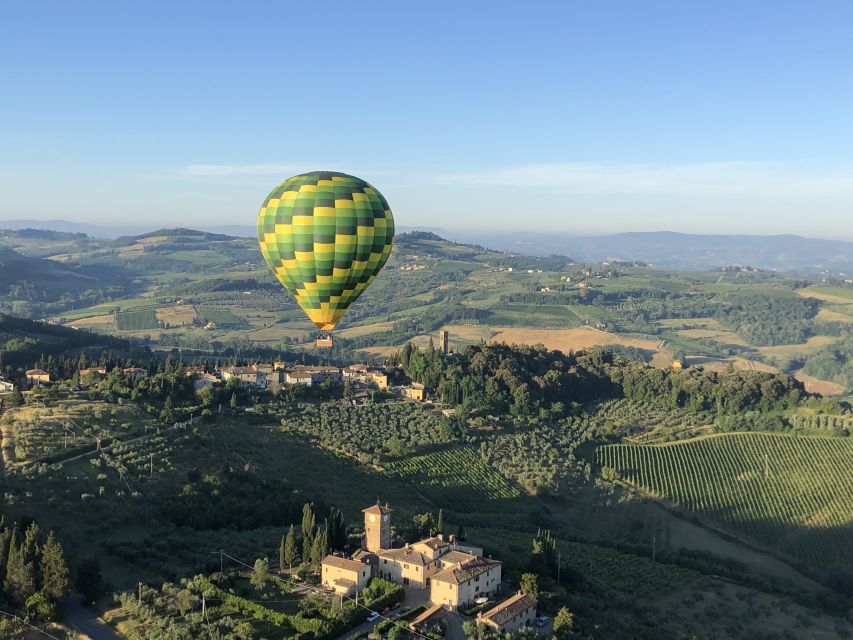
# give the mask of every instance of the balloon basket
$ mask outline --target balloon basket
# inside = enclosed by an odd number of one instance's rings
[[[325,348],[332,347],[334,344],[331,334],[324,333],[317,336],[316,341],[316,346],[318,347]]]

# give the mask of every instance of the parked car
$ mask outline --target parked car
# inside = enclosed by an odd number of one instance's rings
[[[380,614],[376,612],[371,612],[367,618],[367,621],[372,623],[379,619],[380,615]]]
[[[474,600],[475,604],[479,605],[486,604],[489,600],[489,598],[485,596],[480,596],[482,597],[479,597]]]
[[[547,624],[549,619],[547,615],[541,614],[535,620],[535,626],[539,628],[545,627]]]

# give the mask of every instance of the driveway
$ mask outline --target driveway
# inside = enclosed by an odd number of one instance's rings
[[[100,619],[96,612],[84,605],[82,595],[74,593],[63,602],[63,621],[70,626],[78,631],[91,640],[120,640],[119,636],[107,625]]]
[[[424,589],[405,588],[405,597],[402,606],[411,609],[429,603],[429,599],[430,589]],[[362,632],[371,632],[376,624],[383,621],[381,617],[373,623],[365,622],[350,630],[343,634],[338,640],[344,640],[352,637]],[[400,613],[400,609],[398,611],[393,613]]]

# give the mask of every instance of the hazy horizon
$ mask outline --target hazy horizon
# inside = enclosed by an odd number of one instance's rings
[[[17,27],[0,42],[0,62],[9,98],[1,103],[0,219],[67,219],[105,226],[131,225],[141,219],[154,226],[251,225],[268,191],[290,175],[317,169],[341,170],[368,180],[386,195],[399,225],[502,232],[531,231],[590,235],[653,230],[721,234],[793,234],[822,238],[853,238],[853,129],[850,125],[852,46],[845,27],[853,16],[853,4],[830,1],[817,13],[808,3],[703,6],[672,2],[634,4],[538,3],[538,10],[518,11],[515,5],[414,7],[382,2],[358,8],[340,4],[319,37],[316,29],[288,29],[286,40],[261,36],[275,23],[298,18],[286,4],[257,2],[245,7],[199,3],[131,5],[37,2],[4,5],[0,17]],[[304,20],[313,22],[322,14],[301,6]]]

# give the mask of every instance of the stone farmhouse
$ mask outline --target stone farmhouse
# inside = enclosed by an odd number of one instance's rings
[[[363,510],[365,521],[365,532],[362,548],[350,559],[329,555],[322,562],[322,585],[340,594],[351,595],[372,577],[380,577],[412,588],[429,589],[431,602],[451,610],[471,604],[478,598],[491,596],[499,591],[501,580],[501,565],[499,561],[483,557],[482,549],[439,535],[397,548],[392,547],[391,530],[391,508],[377,504]]]

